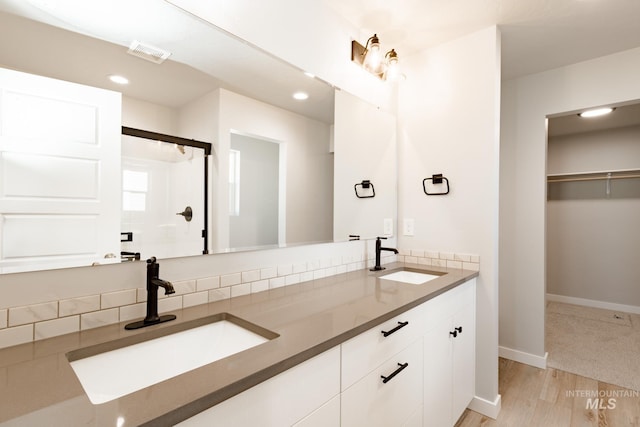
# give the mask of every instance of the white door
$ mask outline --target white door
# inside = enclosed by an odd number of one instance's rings
[[[94,262],[109,262],[105,255],[111,253],[119,260],[121,195],[120,169],[121,97],[118,93],[4,69],[0,69],[0,270],[5,272],[84,265]]]

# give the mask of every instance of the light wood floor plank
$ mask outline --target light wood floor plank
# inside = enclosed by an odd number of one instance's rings
[[[570,373],[550,368],[544,370],[501,358],[499,362],[499,391],[502,397],[502,408],[498,418],[494,420],[469,410],[465,411],[454,427],[640,427],[640,393]]]

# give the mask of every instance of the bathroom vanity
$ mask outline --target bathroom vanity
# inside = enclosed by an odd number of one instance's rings
[[[211,419],[226,425],[298,426],[361,425],[452,425],[474,396],[475,383],[475,271],[398,264],[390,264],[382,271],[361,270],[176,311],[177,320],[140,330],[126,331],[123,324],[103,327],[0,350],[0,426],[21,425],[177,425],[211,425]],[[263,343],[100,404],[92,404],[68,360],[89,349],[112,350],[115,343],[143,341],[151,331],[156,336],[167,335],[181,325],[197,324],[200,318],[213,318],[222,313],[273,333]],[[425,283],[417,284],[379,277],[409,267],[414,274],[425,270],[435,276]],[[172,358],[165,354],[158,354],[148,362],[159,370],[172,365]]]

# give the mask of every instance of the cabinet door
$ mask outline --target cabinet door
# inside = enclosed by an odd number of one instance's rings
[[[178,425],[183,426],[199,426],[270,427],[290,426],[322,406],[333,397],[339,395],[340,383],[340,354],[339,347],[335,347],[276,376],[188,419]]]
[[[363,426],[372,427],[378,426],[383,427],[402,426],[415,412],[420,406],[422,399],[422,340],[417,340],[414,344],[389,359],[342,393],[341,416],[342,427],[359,427]],[[383,381],[383,376],[390,379],[385,383]],[[399,371],[403,364],[407,364],[405,368]],[[389,377],[396,371],[396,376]]]
[[[453,330],[451,316],[446,316],[433,325],[424,336],[424,412],[423,421],[425,426],[452,426],[452,372],[453,366],[452,343],[453,337],[449,332]]]
[[[462,309],[453,316],[453,328],[459,328],[457,336],[452,340],[453,346],[453,413],[453,421],[458,419],[474,396],[475,392],[475,309],[475,286],[470,286],[465,292],[463,296],[465,302]]]

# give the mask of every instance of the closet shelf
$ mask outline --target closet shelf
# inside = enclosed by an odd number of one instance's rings
[[[590,181],[596,180],[627,179],[640,178],[640,169],[632,169],[628,170],[602,171],[576,173],[558,174],[551,174],[547,175],[547,182],[551,183],[558,182]]]

